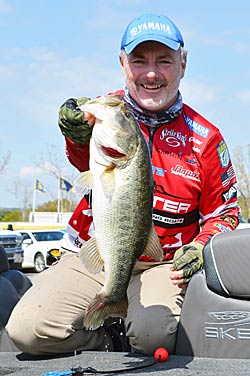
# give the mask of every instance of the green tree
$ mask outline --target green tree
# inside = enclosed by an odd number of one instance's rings
[[[8,213],[10,212],[7,210],[0,210],[0,220],[2,223],[4,216]]]
[[[38,206],[36,209],[37,212],[56,212],[57,210],[57,200],[53,200],[55,201],[48,201]]]
[[[15,210],[10,212],[9,212],[4,215],[1,221],[4,222],[18,222],[22,221],[23,216],[22,215],[21,211]]]
[[[49,201],[44,203],[40,205],[36,208],[36,211],[41,212],[57,212],[57,200],[53,200],[55,201]],[[62,198],[61,201],[61,211],[65,212],[69,212],[74,210],[76,205],[75,203],[65,198]]]

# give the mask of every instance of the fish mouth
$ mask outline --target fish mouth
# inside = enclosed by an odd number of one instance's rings
[[[102,151],[108,156],[114,158],[122,158],[126,157],[126,154],[122,153],[117,150],[110,147],[101,146]]]

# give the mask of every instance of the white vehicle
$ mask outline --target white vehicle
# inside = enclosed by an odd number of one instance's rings
[[[49,266],[46,260],[47,253],[51,248],[59,249],[59,245],[60,241],[63,237],[65,232],[62,228],[58,230],[21,230],[19,231],[23,237],[22,248],[24,252],[24,256],[22,264],[22,269],[29,268],[34,269],[37,273],[41,272]]]

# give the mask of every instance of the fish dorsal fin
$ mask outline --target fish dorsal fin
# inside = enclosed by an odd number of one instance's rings
[[[87,241],[81,248],[79,252],[79,257],[81,261],[89,272],[92,273],[96,274],[100,272],[103,268],[104,264],[103,260],[101,257],[97,247],[96,241],[94,237],[93,237]]]
[[[91,172],[89,170],[80,174],[78,178],[74,181],[73,187],[73,191],[78,194],[83,196],[89,193],[93,187],[93,181]]]
[[[163,254],[162,247],[160,243],[159,239],[154,227],[153,222],[151,227],[146,245],[143,252],[143,255],[148,256],[153,259],[157,261],[162,261],[163,259]]]

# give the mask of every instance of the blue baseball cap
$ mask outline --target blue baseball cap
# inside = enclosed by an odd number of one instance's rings
[[[174,50],[178,50],[180,46],[184,46],[184,42],[180,31],[174,23],[170,19],[163,15],[148,14],[144,14],[130,22],[126,29],[121,42],[121,50],[125,49],[126,53],[129,54],[133,51],[133,49],[143,42],[150,41],[154,41],[159,42]]]

